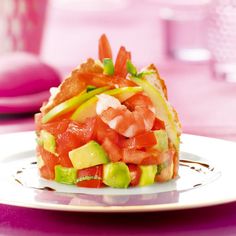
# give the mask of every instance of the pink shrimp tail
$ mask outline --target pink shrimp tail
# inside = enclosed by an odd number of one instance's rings
[[[155,114],[153,112],[149,107],[142,106],[138,106],[134,107],[133,111],[131,111],[125,106],[120,104],[117,108],[117,105],[114,107],[109,106],[99,114],[101,118],[110,128],[115,130],[118,133],[128,138],[136,136],[136,135],[146,131],[150,131],[152,129],[154,122],[155,118]],[[116,100],[117,103],[117,98],[111,98]]]

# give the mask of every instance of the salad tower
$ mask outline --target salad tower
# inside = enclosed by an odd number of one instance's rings
[[[37,160],[39,172],[42,178],[56,181],[63,184],[71,184],[80,187],[98,188],[107,186],[115,188],[126,188],[132,186],[144,186],[160,182],[168,181],[178,176],[179,154],[179,148],[181,129],[177,114],[173,107],[169,103],[167,97],[167,90],[164,82],[160,77],[154,65],[150,65],[139,72],[131,60],[131,53],[121,46],[115,60],[113,60],[111,48],[107,37],[103,34],[99,40],[99,60],[94,60],[90,58],[73,71],[58,87],[51,90],[51,97],[41,108],[40,112],[35,115],[37,142]]]

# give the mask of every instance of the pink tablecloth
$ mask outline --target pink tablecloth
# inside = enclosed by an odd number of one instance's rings
[[[191,210],[158,213],[132,214],[98,214],[57,212],[22,208],[0,205],[0,235],[22,236],[29,235],[31,236],[36,235],[48,236],[71,235],[138,235],[138,236],[155,235],[185,236],[190,235],[236,235],[236,203],[213,207]]]

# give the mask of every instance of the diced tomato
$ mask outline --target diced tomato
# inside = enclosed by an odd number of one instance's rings
[[[78,176],[77,174],[78,178],[80,178],[86,176],[94,176],[101,177],[102,179],[103,171],[103,165],[98,165],[96,166],[90,167],[79,170],[78,171]]]
[[[154,123],[152,130],[157,130],[164,129],[165,131],[165,123],[161,120],[156,117]]]
[[[38,152],[42,158],[44,162],[44,166],[40,169],[40,174],[41,172],[42,177],[49,179],[54,179],[55,175],[54,167],[59,164],[59,160],[58,157],[51,153],[45,150],[43,147],[39,146],[37,148]]]
[[[79,181],[77,184],[77,186],[82,187],[95,188],[99,188],[104,186],[103,181],[102,183],[103,171],[103,165],[97,165],[99,166],[95,166],[79,170],[77,175],[78,179],[82,178],[83,177],[94,177],[94,179],[88,180]]]
[[[118,75],[124,78],[125,78],[128,72],[127,73],[127,69],[126,65],[128,59],[129,60],[131,59],[131,55],[130,52],[126,51],[125,47],[122,46],[119,50],[116,60],[115,65],[115,75]]]
[[[141,161],[141,165],[155,165],[159,164],[159,160],[158,156],[155,156],[151,155],[145,158]]]
[[[118,146],[114,143],[108,138],[105,138],[103,144],[102,142],[102,146],[107,153],[109,157],[110,161],[115,162],[120,161],[122,158],[122,153],[120,147]]]
[[[70,151],[82,145],[83,144],[82,141],[79,136],[79,133],[77,134],[74,129],[72,132],[72,128],[70,125],[70,129],[65,131],[64,133],[58,135],[56,142],[57,144],[57,151],[59,155],[60,164],[65,167],[72,167],[72,164],[69,158],[69,154],[68,156],[69,151]]]
[[[93,138],[95,123],[95,118],[88,118],[83,124],[75,121],[70,121],[70,122],[65,132],[58,135],[56,140],[57,146],[57,151],[59,155],[60,164],[65,167],[72,167],[72,164],[69,158],[69,157],[68,153],[72,150],[81,146],[85,144]]]
[[[70,132],[72,134],[76,135],[77,139],[78,139],[82,142],[81,143],[85,144],[93,138],[95,125],[96,123],[96,118],[94,117],[92,118],[87,118],[84,123],[80,123],[76,121],[71,121],[67,128],[66,132]]]
[[[139,182],[141,175],[142,172],[139,166],[137,165],[132,164],[128,164],[128,167],[130,172],[131,180],[130,185],[132,186],[136,186],[140,183]]]
[[[150,163],[152,164],[156,164],[158,165],[167,161],[171,161],[173,158],[173,156],[172,151],[161,152],[153,148],[147,148],[146,151],[147,152],[154,158],[150,158],[152,157],[146,159],[146,160],[144,159],[142,164]]]
[[[112,60],[112,52],[109,41],[108,40],[105,34],[104,34],[100,37],[99,42],[99,58],[102,62],[104,58],[111,58]]]
[[[62,133],[65,132],[70,122],[70,120],[68,119],[61,119],[63,120],[51,122],[44,124],[41,125],[41,128],[47,131],[52,134],[52,135],[57,136]]]
[[[133,149],[139,149],[153,146],[157,143],[155,135],[152,131],[149,131],[135,136],[131,138],[127,139],[122,142],[122,144],[124,148]]]
[[[40,175],[42,177],[49,180],[54,180],[55,176],[55,172],[47,166],[44,165],[44,166],[39,169]]]
[[[69,132],[65,132],[57,137],[57,151],[59,155],[59,159],[60,163],[63,167],[71,167],[73,166],[69,158],[68,152],[82,145],[81,140],[76,138],[78,137],[74,134]]]
[[[120,135],[101,120],[101,118],[97,117],[95,132],[96,132],[96,137],[97,141],[101,144],[103,143],[105,138],[107,138],[113,142],[114,144],[118,144],[120,139]]]
[[[125,163],[129,163],[138,165],[141,164],[144,159],[150,157],[150,154],[144,151],[142,151],[134,149],[123,149],[123,160]]]
[[[162,163],[170,158],[170,156],[169,152],[161,153],[158,151],[154,149],[145,149],[144,151],[135,149],[129,149],[125,148],[122,153],[123,159],[124,162],[138,165],[157,165]]]

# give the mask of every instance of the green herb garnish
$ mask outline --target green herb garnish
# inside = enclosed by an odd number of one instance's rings
[[[86,89],[86,92],[89,92],[97,88],[97,87],[92,85],[88,85]]]
[[[102,72],[106,75],[113,75],[114,73],[114,65],[112,59],[108,58],[104,58],[103,61],[104,71]]]
[[[136,76],[137,74],[137,70],[135,66],[134,66],[130,60],[127,60],[126,65],[128,73],[132,75],[132,76]]]

